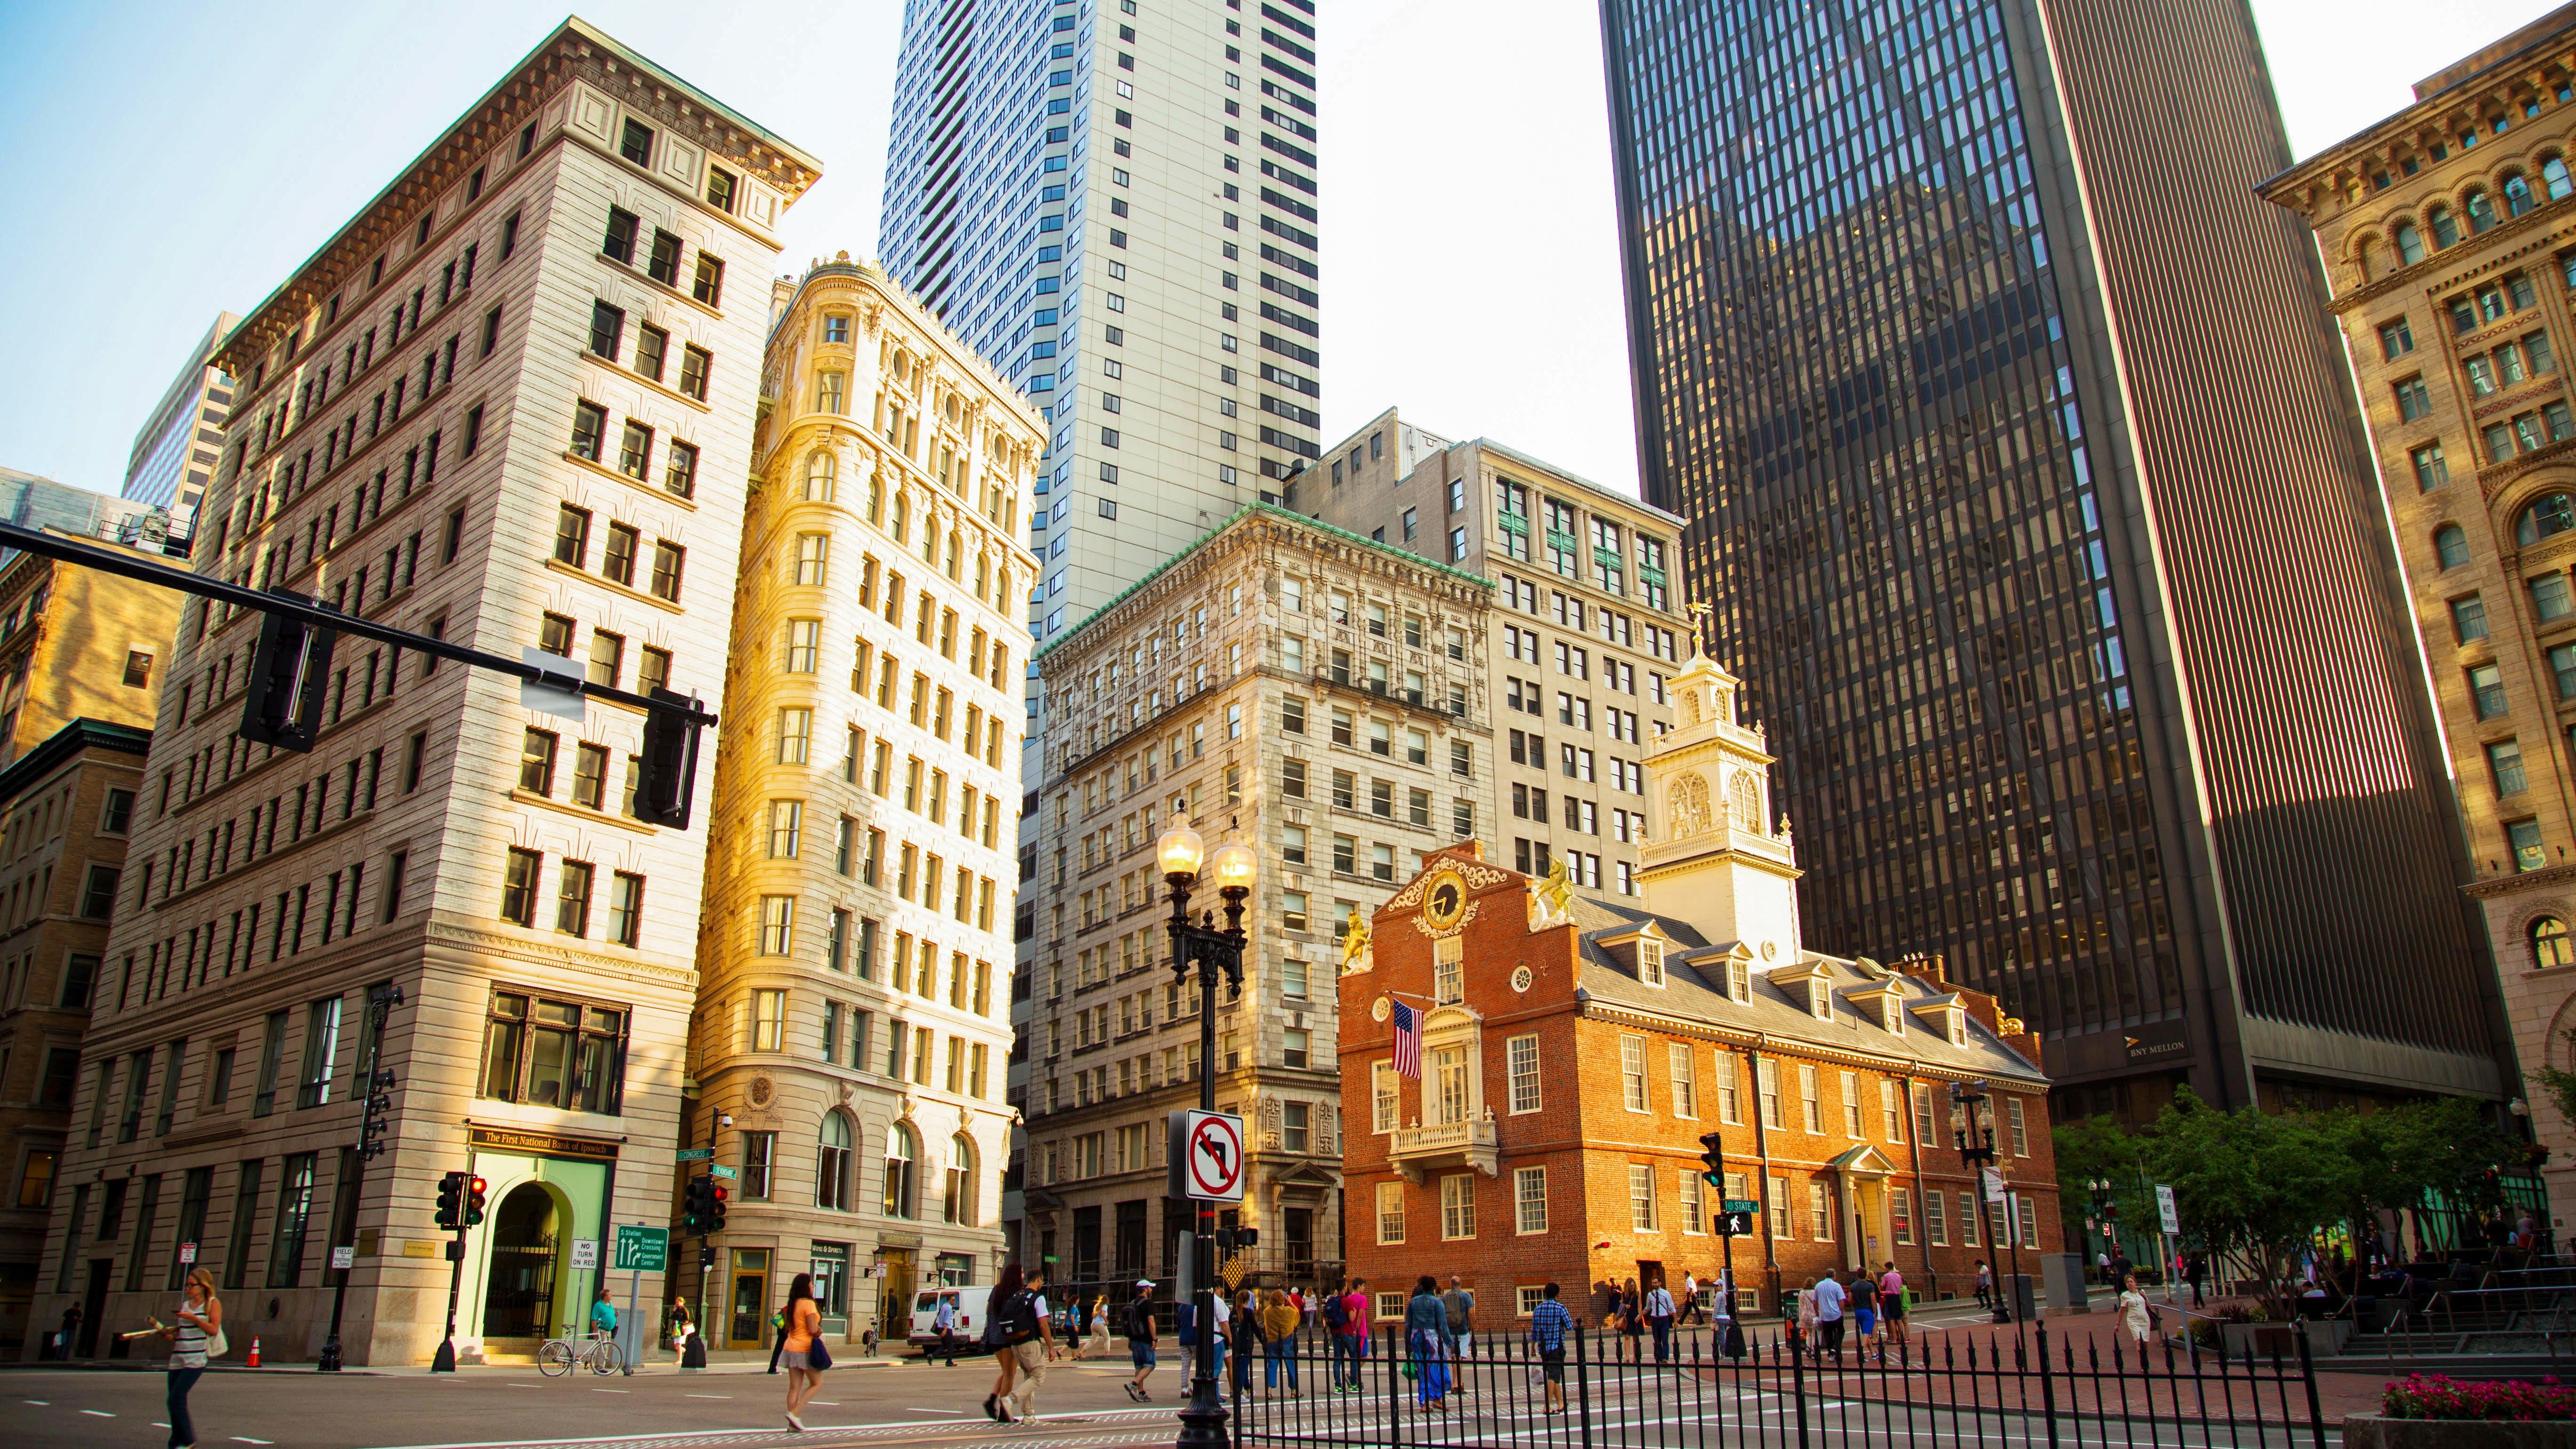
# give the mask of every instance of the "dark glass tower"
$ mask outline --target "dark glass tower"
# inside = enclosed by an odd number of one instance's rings
[[[1712,647],[1748,674],[1748,700],[1781,750],[1780,791],[1800,837],[1807,936],[1828,951],[1933,951],[2045,1033],[2062,1112],[2152,1112],[2181,1080],[2214,1100],[2440,1091],[2497,1094],[2509,1078],[2494,977],[2457,886],[2468,879],[2373,471],[2308,238],[2252,189],[2291,161],[2250,17],[2235,0],[1603,0],[1604,30],[1647,499],[1692,520],[1684,551],[1695,595],[1714,606]]]

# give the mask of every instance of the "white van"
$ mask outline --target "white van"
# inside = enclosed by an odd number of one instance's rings
[[[957,1347],[965,1354],[974,1354],[985,1327],[985,1312],[991,1289],[987,1287],[951,1287],[923,1290],[917,1293],[912,1310],[908,1338],[910,1344],[926,1352],[937,1345],[939,1336],[934,1323],[938,1306],[943,1299],[955,1303],[954,1335]]]

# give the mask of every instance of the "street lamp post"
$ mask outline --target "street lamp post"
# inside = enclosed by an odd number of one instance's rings
[[[386,1150],[393,1074],[379,1067],[387,1017],[404,999],[398,986],[385,985],[371,989],[367,1007],[369,1046],[363,1080],[365,1091],[361,1142],[355,1154],[351,1179],[344,1189],[355,1201],[366,1163]],[[334,1298],[327,1340],[316,1365],[317,1371],[339,1372],[344,1364],[341,1334],[349,1278],[354,1268],[335,1268]],[[350,1218],[354,1232],[355,1213]]]
[[[1208,858],[1199,835],[1179,818],[1158,840],[1158,861],[1170,891],[1171,965],[1177,979],[1185,986],[1195,966],[1200,1000],[1200,1108],[1215,1111],[1215,1015],[1219,974],[1240,989],[1246,936],[1240,921],[1259,865],[1255,851],[1240,842],[1229,842]],[[1212,1208],[1201,1206],[1193,1210],[1193,1308],[1196,1343],[1188,1406],[1180,1413],[1179,1449],[1226,1449],[1229,1439],[1216,1376],[1215,1265]],[[1196,925],[1189,919],[1189,901],[1204,862],[1225,904],[1226,928],[1216,929],[1211,911]]]
[[[2096,1223],[2103,1240],[2102,1253],[2112,1257],[2119,1257],[2119,1246],[2116,1236],[2117,1206],[2113,1182],[2106,1178],[2088,1180],[2088,1187],[2092,1195],[2092,1206]],[[2121,1285],[2112,1283],[2107,1285],[2117,1290]]]
[[[1996,1138],[1993,1105],[1982,1080],[1955,1084],[1951,1088],[1950,1124],[1957,1149],[1963,1160],[1979,1170],[1979,1202],[1987,1203],[1986,1172],[1997,1159]],[[1999,1295],[1992,1320],[1999,1324],[2015,1321],[2020,1276],[2018,1258],[2018,1227],[2007,1207],[2003,1231],[2011,1256],[2012,1272],[2010,1285]]]

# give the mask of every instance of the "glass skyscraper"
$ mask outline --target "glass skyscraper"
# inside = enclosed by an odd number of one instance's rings
[[[2251,189],[2290,161],[2252,21],[2237,0],[1604,0],[1603,15],[1646,497],[1690,519],[1684,552],[1695,595],[1714,606],[1711,647],[1748,674],[1747,701],[1782,754],[1779,791],[1800,838],[1806,932],[1823,950],[1880,955],[1932,951],[2044,1033],[2060,1111],[2152,1113],[2181,1081],[2220,1103],[2430,1091],[2499,1094],[2508,1083],[2492,975],[2457,888],[2467,877],[2374,477],[2307,238]]]
[[[1040,406],[1051,431],[1030,543],[1044,562],[1029,621],[1041,646],[1248,503],[1278,497],[1281,480],[1320,451],[1315,35],[1312,0],[911,0],[907,6],[880,236],[886,270]]]

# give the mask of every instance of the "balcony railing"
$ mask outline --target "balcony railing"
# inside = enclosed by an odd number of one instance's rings
[[[1428,1171],[1448,1167],[1470,1167],[1490,1177],[1498,1175],[1498,1136],[1496,1124],[1489,1115],[1470,1121],[1400,1128],[1392,1134],[1388,1156],[1397,1170],[1417,1184]]]

